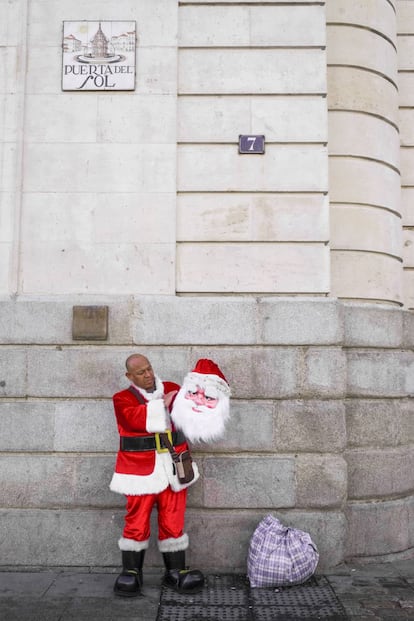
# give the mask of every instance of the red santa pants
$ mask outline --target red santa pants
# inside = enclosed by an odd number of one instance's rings
[[[150,518],[153,507],[157,504],[158,514],[158,528],[160,541],[171,538],[178,538],[183,536],[184,532],[184,524],[187,494],[187,488],[178,492],[174,492],[168,487],[158,494],[148,494],[136,496],[127,496],[125,523],[123,537],[137,541],[147,541],[150,537]]]

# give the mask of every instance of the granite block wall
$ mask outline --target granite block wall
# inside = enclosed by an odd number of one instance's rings
[[[310,532],[321,552],[320,568],[336,565],[348,558],[410,554],[414,546],[410,524],[413,510],[414,478],[412,467],[414,440],[413,404],[414,326],[411,314],[393,307],[344,303],[334,299],[261,298],[239,299],[146,297],[124,299],[91,298],[89,302],[109,304],[109,333],[107,342],[73,341],[71,337],[72,301],[59,299],[49,303],[26,298],[0,302],[0,375],[0,501],[1,557],[3,566],[73,565],[116,566],[120,563],[117,542],[122,526],[124,499],[108,490],[118,443],[110,396],[125,384],[124,359],[134,350],[148,354],[160,376],[180,382],[200,356],[216,359],[232,387],[232,419],[224,437],[213,445],[192,446],[202,479],[190,490],[186,527],[190,538],[189,561],[207,568],[244,570],[249,539],[259,520],[269,512],[292,525]],[[156,545],[156,519],[147,563],[152,567],[162,564]],[[31,329],[25,340],[21,318],[31,316]]]

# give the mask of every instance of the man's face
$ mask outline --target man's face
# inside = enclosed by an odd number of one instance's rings
[[[210,396],[206,395],[204,390],[198,386],[193,389],[188,390],[185,395],[185,399],[191,400],[193,404],[192,409],[193,411],[198,412],[202,411],[202,408],[214,409],[218,403],[218,399]]]
[[[129,365],[129,369],[125,376],[138,387],[148,392],[153,392],[155,389],[155,376],[151,365],[147,359],[143,357],[138,357],[133,359]]]

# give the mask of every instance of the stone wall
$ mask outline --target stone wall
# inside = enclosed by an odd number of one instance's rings
[[[411,308],[412,152],[410,121],[413,107],[411,49],[414,15],[410,0],[331,0],[327,2],[233,1],[124,0],[120,3],[92,1],[15,0],[1,3],[0,56],[1,172],[0,295],[168,295],[209,294],[270,295],[275,294],[316,295],[384,302]],[[62,20],[95,19],[130,19],[137,23],[137,90],[125,92],[62,92],[61,85]],[[237,145],[239,133],[265,134],[267,150],[263,156],[238,155]]]
[[[331,0],[326,4],[328,79],[329,132],[329,164],[331,216],[331,293],[342,298],[376,300],[397,303],[403,303],[402,226],[400,196],[400,151],[398,121],[398,72],[396,11],[393,3],[386,0],[369,0],[365,2]]]
[[[179,381],[201,355],[217,359],[233,388],[232,426],[219,445],[194,448],[203,478],[190,493],[187,528],[191,538],[191,562],[210,568],[244,568],[249,538],[261,517],[270,510],[291,524],[310,531],[321,551],[321,566],[334,565],[347,558],[413,553],[413,317],[413,211],[412,139],[414,10],[412,0],[331,0],[327,1],[213,0],[89,0],[0,0],[0,179],[0,552],[3,565],[119,565],[117,541],[122,526],[123,500],[108,490],[117,442],[110,396],[125,384],[123,361],[133,350],[147,353],[162,377]],[[61,87],[62,20],[133,20],[137,21],[137,89],[129,92],[62,92]],[[75,339],[72,330],[73,306],[104,305],[109,308],[109,337],[101,341]],[[239,155],[238,135],[265,134],[265,155]],[[153,544],[147,563],[161,563]]]
[[[332,566],[348,558],[408,553],[413,547],[414,490],[412,465],[414,436],[412,396],[414,389],[414,326],[411,314],[395,308],[342,303],[334,299],[256,298],[190,298],[146,297],[88,300],[95,303],[109,303],[109,339],[104,344],[71,340],[72,302],[60,300],[43,302],[24,298],[0,304],[0,389],[1,565],[92,565],[115,566],[119,564],[117,541],[122,528],[123,498],[108,490],[118,442],[110,396],[125,384],[124,359],[135,350],[149,355],[160,376],[180,382],[199,357],[209,356],[218,361],[232,387],[232,419],[225,438],[213,446],[193,447],[203,477],[190,491],[186,527],[190,537],[190,562],[215,569],[244,568],[249,538],[259,520],[270,511],[289,524],[310,532],[320,550],[322,567]],[[147,565],[158,565],[162,562],[155,546],[156,522]],[[28,323],[35,327],[27,334]]]
[[[6,123],[0,130],[4,147],[1,216],[5,224],[0,241],[0,293],[31,295],[124,294],[165,295],[196,293],[234,294],[279,293],[327,294],[329,290],[329,228],[325,24],[325,3],[226,2],[217,4],[171,0],[88,1],[18,0],[0,5],[4,33],[0,35],[0,52],[3,56],[0,99]],[[137,90],[128,92],[70,92],[61,90],[62,20],[92,20],[135,19],[137,23]],[[266,135],[265,156],[238,154],[238,136],[251,133]]]
[[[403,248],[405,305],[407,309],[414,309],[414,263],[413,249],[414,213],[414,179],[413,175],[414,139],[413,133],[414,101],[414,65],[412,49],[413,45],[414,19],[414,5],[408,0],[399,0],[397,4],[397,38],[399,81],[399,123],[401,150],[400,154],[401,160],[401,199],[403,223]]]
[[[208,2],[181,2],[179,10],[178,55],[177,246],[177,293],[253,294],[266,292],[324,294],[329,290],[329,226],[326,79],[326,32],[324,3],[226,2],[212,5]],[[265,156],[237,155],[238,135],[251,133],[266,135]]]

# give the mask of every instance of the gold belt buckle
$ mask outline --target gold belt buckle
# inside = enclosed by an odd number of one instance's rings
[[[164,453],[169,451],[170,450],[166,447],[162,447],[161,444],[161,440],[160,435],[159,433],[155,433],[155,437],[156,451],[158,453]],[[172,431],[167,429],[164,433],[166,434],[171,443],[172,444],[173,444],[172,435]]]

